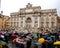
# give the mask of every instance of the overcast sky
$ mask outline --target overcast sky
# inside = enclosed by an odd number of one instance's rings
[[[34,5],[32,6],[41,6],[42,9],[51,9],[56,8],[59,16],[60,16],[59,12],[60,14],[60,0],[1,0],[1,10],[2,10],[4,15],[10,15],[10,13],[19,11],[20,8],[22,8],[26,7],[27,3],[30,3]]]

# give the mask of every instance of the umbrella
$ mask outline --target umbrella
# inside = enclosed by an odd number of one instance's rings
[[[2,45],[6,45],[6,42],[2,41],[0,43]]]
[[[16,39],[14,39],[13,42],[16,42]]]
[[[25,40],[22,38],[16,38],[16,42],[18,43],[22,43],[23,41],[23,44]]]
[[[0,45],[0,48],[2,48],[2,45]]]
[[[6,33],[2,32],[2,36],[3,35]]]
[[[15,34],[11,34],[12,38],[13,37],[17,36]]]
[[[55,43],[54,41],[54,45],[60,45],[60,41],[56,41]]]
[[[32,32],[34,33],[32,35],[35,37],[33,38],[37,38],[37,33]]]
[[[0,40],[1,43],[3,41],[1,40]]]
[[[44,43],[45,39],[44,38],[40,38],[39,40],[38,38],[38,43],[42,43],[40,44]]]
[[[5,36],[9,36],[9,34],[5,34]]]
[[[48,43],[48,40],[45,40],[46,43]]]
[[[1,38],[4,38],[4,35],[0,35]]]

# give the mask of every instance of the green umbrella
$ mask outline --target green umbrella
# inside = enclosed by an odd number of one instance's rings
[[[4,35],[9,36],[9,34],[6,34]]]
[[[3,41],[1,42],[0,43],[2,45],[6,45],[7,43]]]
[[[56,45],[55,48],[58,48]]]

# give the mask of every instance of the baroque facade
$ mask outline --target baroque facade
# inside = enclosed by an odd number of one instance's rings
[[[57,10],[55,9],[51,9],[41,10],[41,7],[39,6],[32,6],[32,4],[28,3],[28,5],[26,5],[26,8],[21,8],[18,12],[14,12],[10,14],[11,18],[11,28],[15,30],[23,30],[36,31],[43,31],[50,30],[48,31],[55,30],[56,29],[58,24],[57,19],[58,15],[57,14]]]

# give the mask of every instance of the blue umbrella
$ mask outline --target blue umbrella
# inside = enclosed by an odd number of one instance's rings
[[[1,40],[0,40],[1,43],[3,41]]]

